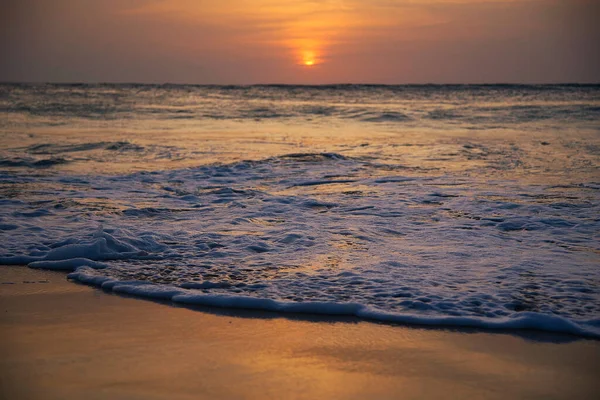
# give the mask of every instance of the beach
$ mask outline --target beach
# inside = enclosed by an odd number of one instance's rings
[[[600,399],[600,103],[599,2],[591,0],[290,0],[126,0],[6,0],[2,4],[0,83],[0,399],[374,399]]]
[[[99,289],[66,281],[65,273],[4,266],[0,270],[1,342],[2,398],[39,399],[161,399],[253,399],[317,399],[385,399],[454,398],[502,399],[507,398],[596,399],[600,389],[597,373],[600,367],[600,342],[570,336],[528,331],[515,332],[425,328],[372,323],[349,318],[322,317],[220,309],[193,309],[106,293]]]
[[[596,371],[600,370],[600,249],[598,239],[600,204],[598,114],[598,85],[417,85],[233,86],[106,84],[1,84],[6,118],[0,122],[0,361],[2,398],[47,399],[246,399],[597,398],[600,389]]]

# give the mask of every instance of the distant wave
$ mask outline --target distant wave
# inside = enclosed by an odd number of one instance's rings
[[[352,84],[312,86],[290,85],[213,86],[191,85],[76,84],[0,84],[0,112],[39,117],[42,124],[67,124],[73,119],[140,121],[215,120],[225,121],[254,120],[303,122],[344,120],[364,123],[425,125],[443,128],[446,121],[454,128],[457,124],[506,127],[545,121],[558,123],[595,122],[600,119],[600,85],[356,85]],[[2,123],[10,123],[10,117]]]
[[[377,113],[371,112],[366,112],[361,115],[358,119],[364,122],[401,122],[411,120],[411,118],[404,114],[399,112],[392,112],[386,111],[388,112],[381,112]]]
[[[53,157],[45,159],[23,158],[18,157],[10,158],[0,158],[0,167],[21,168],[36,168],[41,169],[69,163],[71,161],[62,157]]]

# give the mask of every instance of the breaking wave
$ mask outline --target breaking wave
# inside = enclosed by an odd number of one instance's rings
[[[598,191],[588,185],[572,185],[566,192],[549,185],[530,185],[509,180],[490,183],[482,179],[441,175],[405,175],[406,170],[393,170],[375,162],[334,153],[294,153],[258,161],[112,176],[93,175],[55,176],[1,175],[2,185],[13,187],[13,195],[0,200],[0,263],[72,271],[69,278],[117,292],[184,303],[224,307],[263,309],[273,311],[352,315],[367,319],[414,324],[464,326],[505,329],[536,329],[599,338],[600,334],[600,296],[598,263],[600,252],[595,236],[600,228]]]

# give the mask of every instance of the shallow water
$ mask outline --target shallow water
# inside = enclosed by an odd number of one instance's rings
[[[69,277],[119,292],[170,299],[176,302],[285,311],[345,314],[388,321],[509,328],[533,328],[592,336],[600,336],[600,173],[600,87],[594,86],[457,86],[208,87],[129,85],[72,86],[60,85],[2,87],[1,159],[0,263],[76,271]]]

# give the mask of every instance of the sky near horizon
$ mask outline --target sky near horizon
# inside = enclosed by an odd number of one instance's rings
[[[126,82],[218,84],[285,83],[293,84],[352,83],[519,83],[600,82],[600,1],[596,0],[102,0],[0,0],[0,81],[55,82]]]

